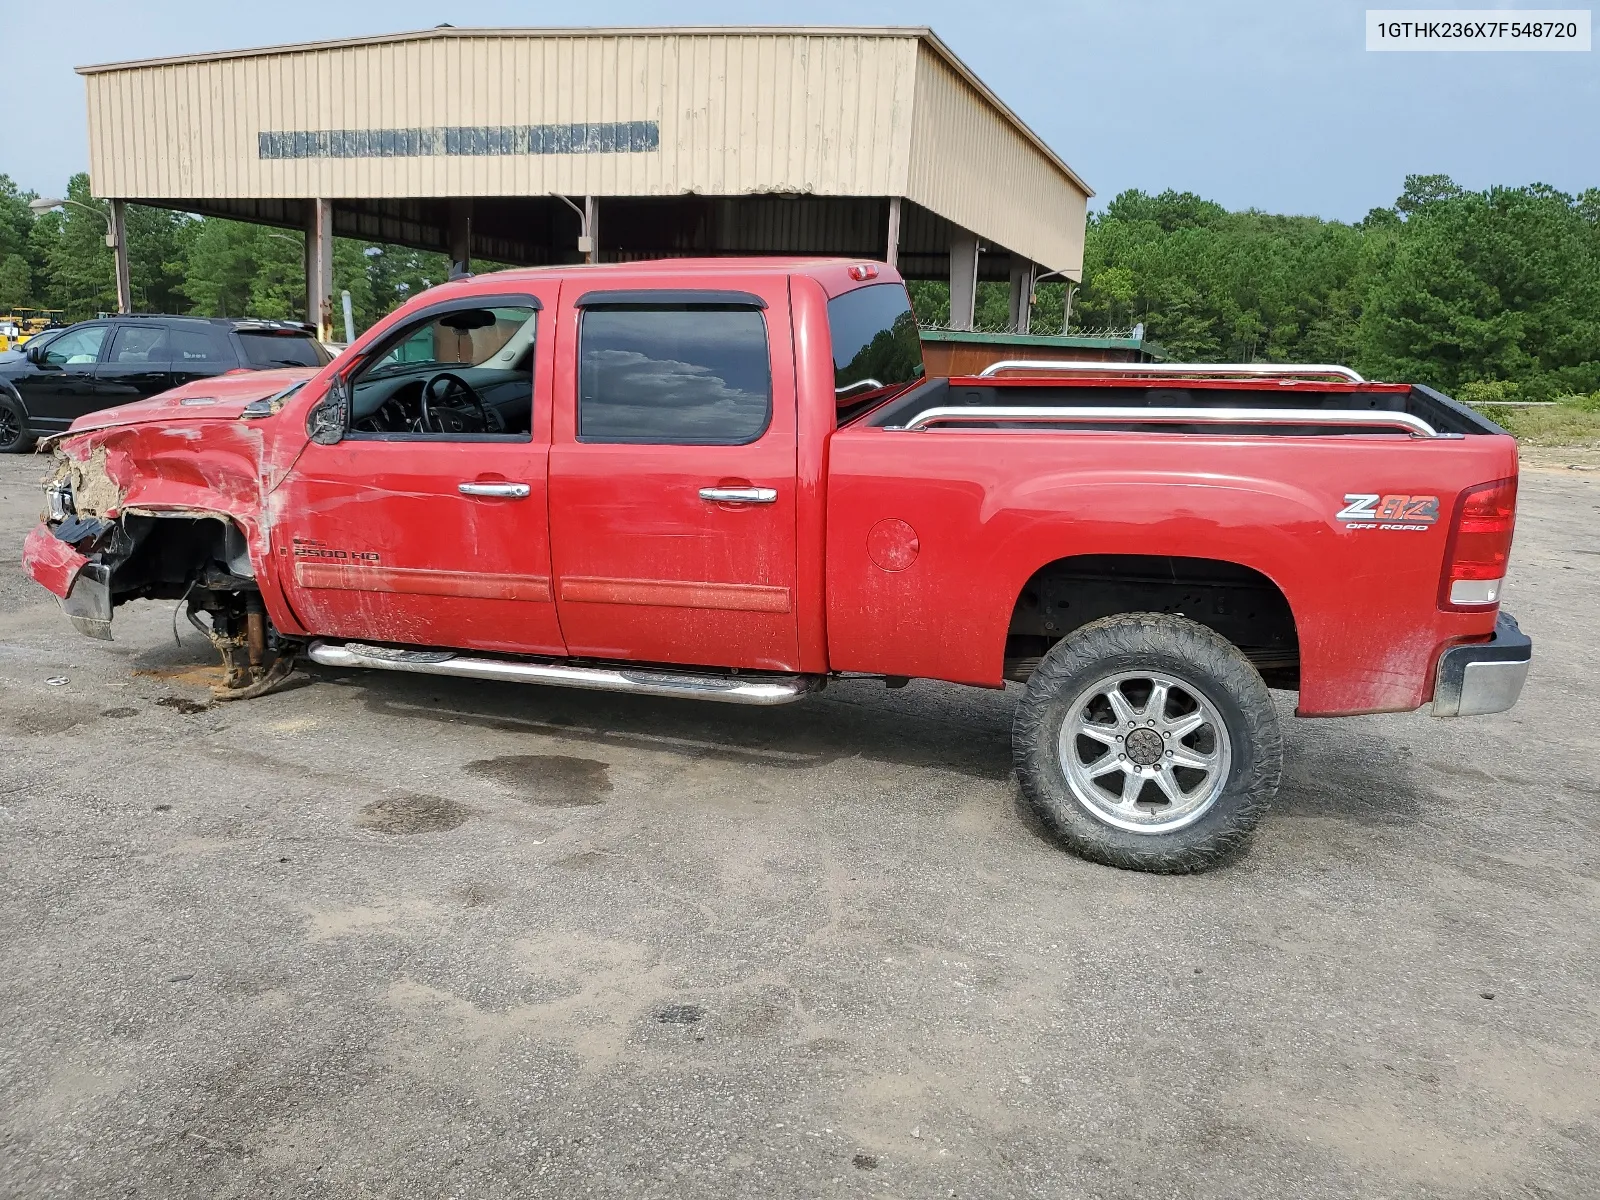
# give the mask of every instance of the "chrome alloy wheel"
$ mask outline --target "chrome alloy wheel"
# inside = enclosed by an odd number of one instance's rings
[[[1081,690],[1068,707],[1057,744],[1060,764],[1073,797],[1097,819],[1119,829],[1140,833],[1166,833],[1189,825],[1205,814],[1225,789],[1231,763],[1231,743],[1218,707],[1197,686],[1170,675],[1151,671],[1132,671],[1104,677]]]

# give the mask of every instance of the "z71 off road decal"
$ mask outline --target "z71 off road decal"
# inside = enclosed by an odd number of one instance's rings
[[[1355,493],[1344,495],[1345,507],[1336,514],[1336,519],[1345,523],[1347,529],[1374,529],[1402,532],[1424,532],[1438,521],[1439,505],[1438,496],[1399,494],[1388,495]]]

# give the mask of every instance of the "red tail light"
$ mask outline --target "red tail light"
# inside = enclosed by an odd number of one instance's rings
[[[1464,492],[1457,501],[1447,548],[1440,594],[1440,607],[1457,611],[1480,610],[1498,603],[1501,583],[1505,577],[1514,531],[1517,488],[1517,479],[1513,477],[1476,486]]]

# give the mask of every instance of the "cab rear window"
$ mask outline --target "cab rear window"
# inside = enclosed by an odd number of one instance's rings
[[[317,342],[308,335],[238,331],[238,336],[247,364],[258,367],[287,366],[321,367],[329,360]]]
[[[917,324],[904,286],[894,282],[861,287],[833,298],[827,306],[835,369],[835,397],[840,408],[852,407],[886,394],[924,375],[924,367]]]

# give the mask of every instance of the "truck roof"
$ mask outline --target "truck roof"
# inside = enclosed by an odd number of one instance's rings
[[[603,278],[613,275],[660,277],[664,280],[688,277],[712,277],[742,274],[806,276],[816,279],[831,297],[865,284],[904,283],[897,270],[882,262],[864,258],[745,256],[674,258],[595,264],[570,264],[506,269],[455,281],[459,284],[491,283],[489,287],[471,290],[493,290],[496,285],[522,278],[542,278],[554,273]],[[874,273],[858,280],[848,275],[851,268],[868,268]]]

